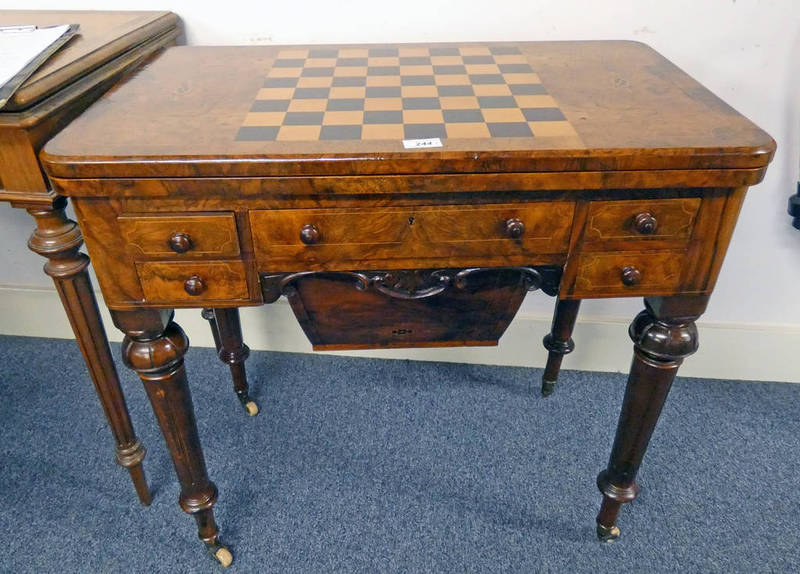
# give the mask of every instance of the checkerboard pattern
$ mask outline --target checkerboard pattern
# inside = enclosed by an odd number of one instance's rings
[[[470,46],[457,47],[403,47],[282,49],[279,53],[237,135],[237,141],[392,140],[431,138],[456,139],[573,137],[577,135],[518,48],[510,46]]]

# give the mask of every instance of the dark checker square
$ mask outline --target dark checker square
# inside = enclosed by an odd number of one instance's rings
[[[327,98],[329,94],[330,88],[322,87],[316,87],[314,88],[296,88],[293,95],[293,99],[318,99]]]
[[[240,128],[235,139],[238,141],[273,141],[277,138],[279,127],[244,126]]]
[[[434,74],[441,75],[466,74],[466,70],[465,66],[461,65],[435,65],[433,68]]]
[[[336,58],[338,55],[338,49],[310,49],[309,52],[309,58]]]
[[[512,94],[517,95],[542,95],[547,93],[543,85],[541,84],[520,84],[516,85],[509,85]]]
[[[480,96],[478,100],[480,107],[488,109],[493,108],[516,108],[518,107],[515,99],[511,96]]]
[[[505,84],[505,80],[501,74],[473,74],[469,76],[471,83],[476,84]]]
[[[297,59],[281,59],[275,60],[274,65],[275,68],[299,68],[303,67],[305,63],[305,59],[299,58]]]
[[[499,68],[502,73],[533,73],[532,69],[529,65],[525,64],[518,64],[499,64]]]
[[[430,57],[400,57],[399,60],[400,65],[431,65],[431,61]]]
[[[324,77],[333,76],[335,68],[333,67],[322,67],[318,68],[304,68],[301,73],[301,77]]]
[[[368,58],[338,58],[336,64],[337,66],[344,67],[362,67],[368,65]]]
[[[364,98],[343,98],[341,99],[329,99],[327,106],[327,111],[361,111],[364,107]]]
[[[438,94],[440,97],[457,96],[473,96],[474,92],[471,85],[455,85],[451,86],[438,86]]]
[[[536,121],[560,121],[566,119],[559,108],[527,108],[522,110],[524,116],[527,121],[535,122]]]
[[[367,74],[374,76],[396,76],[400,74],[400,70],[399,66],[371,66],[367,68]]]
[[[368,55],[371,57],[397,57],[399,52],[397,48],[370,48],[368,51]]]
[[[446,131],[445,124],[408,124],[404,126],[404,138],[409,139],[446,138]]]
[[[458,48],[452,47],[432,47],[428,50],[431,56],[459,56],[460,54]]]
[[[402,111],[398,110],[396,111],[368,111],[364,112],[364,124],[403,124]]]
[[[435,81],[434,76],[422,75],[411,75],[409,76],[401,76],[401,85],[406,86],[421,86],[434,85]]]
[[[283,125],[319,125],[322,123],[324,112],[287,112],[283,121]]]
[[[409,97],[402,100],[403,109],[408,110],[440,109],[440,103],[438,98],[428,97]]]
[[[480,110],[474,109],[476,110],[443,110],[443,116],[446,123],[479,123],[484,121],[482,114]]]
[[[255,112],[284,112],[288,110],[291,100],[255,100],[250,111]]]
[[[533,134],[527,123],[515,122],[505,122],[501,123],[488,123],[487,126],[492,137],[531,137]]]
[[[361,136],[362,125],[338,125],[336,126],[322,126],[319,138],[321,140],[359,140]]]
[[[378,86],[376,87],[366,87],[366,97],[369,98],[394,97],[401,97],[401,86]]]
[[[520,54],[519,48],[512,46],[495,46],[489,48],[490,53],[494,55],[511,55]]]
[[[280,77],[276,78],[271,78],[267,77],[264,82],[263,87],[268,88],[290,88],[296,87],[298,82],[298,78],[289,78],[291,77],[283,78]]]
[[[474,56],[464,56],[463,60],[465,64],[495,64],[494,57],[490,56],[472,55]]]
[[[333,77],[332,87],[361,87],[366,85],[366,77],[348,77]]]

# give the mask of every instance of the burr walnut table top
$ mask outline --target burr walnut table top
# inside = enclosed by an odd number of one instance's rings
[[[663,57],[643,44],[628,42],[549,42],[545,43],[427,44],[329,46],[173,47],[77,119],[66,132],[49,142],[42,156],[50,175],[59,178],[338,175],[650,170],[763,170],[774,152],[774,140]],[[437,138],[442,147],[406,149],[402,141]]]

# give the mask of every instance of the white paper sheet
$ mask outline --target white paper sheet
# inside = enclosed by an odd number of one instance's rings
[[[42,28],[38,28],[34,26],[0,27],[0,88],[8,82],[22,70],[40,54],[70,29],[69,24]]]

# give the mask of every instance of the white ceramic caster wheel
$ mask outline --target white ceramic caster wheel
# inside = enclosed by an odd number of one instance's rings
[[[214,557],[220,564],[223,568],[227,568],[232,564],[233,558],[232,554],[228,548],[224,547],[220,547],[214,552]]]
[[[259,412],[259,408],[257,404],[253,401],[250,401],[245,404],[245,408],[247,412],[250,416],[256,416]]]
[[[601,542],[608,543],[612,542],[619,538],[621,533],[620,529],[615,525],[610,527],[606,527],[599,524],[597,526],[597,534],[598,538]]]

